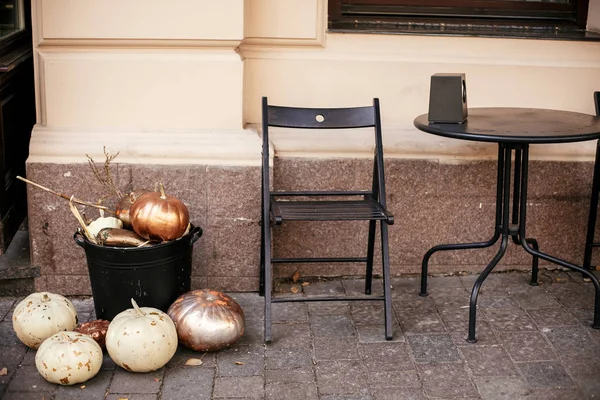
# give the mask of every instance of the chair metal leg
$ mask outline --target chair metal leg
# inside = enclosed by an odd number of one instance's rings
[[[392,312],[391,289],[391,277],[390,270],[389,251],[388,228],[387,223],[380,221],[381,233],[382,257],[382,262],[384,293],[384,302],[385,324],[385,336],[386,340],[393,340],[393,323]]]
[[[376,227],[376,221],[372,219],[369,223],[368,244],[367,255],[365,287],[365,294],[371,294],[372,290],[373,261],[374,255],[374,250]]]
[[[265,249],[265,245],[264,230],[262,226],[263,222],[261,219],[261,231],[260,264],[259,287],[259,295],[264,297],[265,291],[265,255],[264,253]]]
[[[591,270],[591,260],[594,242],[597,215],[600,190],[600,144],[599,142],[596,152],[592,182],[592,188],[589,211],[587,229],[583,267],[587,270]]]
[[[263,250],[264,258],[264,312],[264,341],[268,343],[272,341],[271,324],[272,287],[272,275],[271,252],[271,240],[270,223],[263,223],[262,229],[264,240],[264,246]]]

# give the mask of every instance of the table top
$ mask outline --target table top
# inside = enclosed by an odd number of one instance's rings
[[[492,108],[469,108],[467,120],[463,124],[453,123],[429,123],[427,114],[420,115],[414,121],[414,126],[425,132],[446,137],[485,142],[508,143],[565,143],[600,139],[600,118],[592,115],[560,110],[525,108],[508,108],[494,107]]]

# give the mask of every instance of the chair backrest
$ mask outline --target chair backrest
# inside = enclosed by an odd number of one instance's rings
[[[600,117],[600,91],[596,91],[595,93],[594,91],[594,99],[595,105],[596,115]]]
[[[267,97],[262,97],[263,167],[263,183],[268,185],[269,151],[269,127],[297,128],[302,129],[345,129],[373,127],[375,135],[375,145],[373,171],[372,193],[385,205],[385,183],[383,165],[383,150],[379,103],[379,99],[375,98],[372,106],[340,108],[306,108],[269,105]]]

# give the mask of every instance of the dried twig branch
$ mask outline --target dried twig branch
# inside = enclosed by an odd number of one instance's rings
[[[73,203],[74,200],[74,196],[71,196],[69,203],[70,210],[82,226],[84,234],[91,243],[97,244],[96,240],[93,236],[88,229],[86,224],[83,219],[81,215]]]
[[[60,197],[78,204],[84,205],[96,208],[112,214],[115,213],[107,207],[77,199],[72,196],[70,196],[60,193],[48,188],[29,180],[18,175],[17,178],[27,183]]]
[[[113,181],[110,166],[111,161],[115,159],[119,155],[119,151],[115,154],[111,154],[106,151],[106,147],[104,145],[103,150],[105,157],[105,161],[102,168],[102,171],[100,171],[92,157],[87,154],[88,162],[96,179],[112,193],[117,196],[118,199],[122,199],[123,195],[120,190],[117,189]]]

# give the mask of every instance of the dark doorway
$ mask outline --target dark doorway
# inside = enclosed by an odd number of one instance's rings
[[[0,0],[0,252],[4,253],[27,215],[27,204],[25,183],[15,178],[18,175],[25,176],[25,162],[28,155],[31,132],[36,119],[35,106],[34,81],[31,26],[31,6],[29,0]]]

